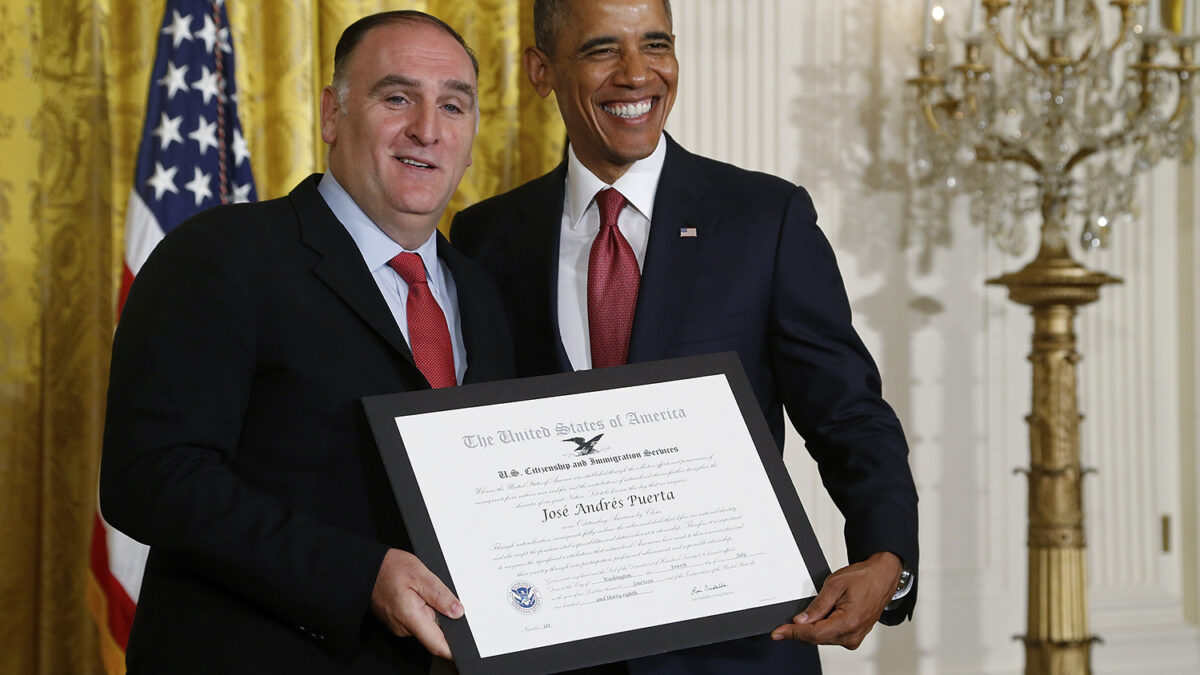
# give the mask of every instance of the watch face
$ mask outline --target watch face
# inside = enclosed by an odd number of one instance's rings
[[[907,594],[911,585],[912,575],[910,570],[907,567],[902,570],[899,580],[897,590],[892,597],[892,601],[898,600]]]

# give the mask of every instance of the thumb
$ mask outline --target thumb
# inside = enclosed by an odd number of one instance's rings
[[[463,614],[463,607],[456,597],[442,581],[428,569],[423,569],[414,581],[414,589],[427,604],[441,614],[452,619],[459,619]]]

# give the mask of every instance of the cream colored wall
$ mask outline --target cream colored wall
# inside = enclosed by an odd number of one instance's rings
[[[1017,673],[1023,666],[1023,648],[1011,638],[1025,629],[1025,482],[1012,471],[1029,463],[1025,417],[1030,407],[1029,315],[983,281],[1025,263],[996,252],[959,202],[945,208],[921,200],[906,173],[913,110],[904,80],[914,74],[913,46],[919,41],[921,3],[884,0],[677,0],[674,4],[681,71],[680,92],[668,130],[691,150],[788,178],[809,188],[841,266],[860,332],[881,366],[885,392],[907,427],[921,502],[921,600],[914,623],[875,632],[858,652],[823,651],[829,673]],[[1092,626],[1107,642],[1094,648],[1095,673],[1200,671],[1200,645],[1194,623],[1200,611],[1197,482],[1197,347],[1200,244],[1195,225],[1197,173],[1165,165],[1142,185],[1143,214],[1136,226],[1115,234],[1114,249],[1084,259],[1085,263],[1125,278],[1125,285],[1104,289],[1100,303],[1083,309],[1076,327],[1080,340],[1080,396],[1084,463],[1100,470],[1086,485]],[[840,517],[825,495],[798,439],[792,438],[784,454],[832,565],[845,564]],[[1171,516],[1171,550],[1162,551],[1161,516]]]
[[[1189,622],[1200,623],[1200,498],[1197,494],[1200,483],[1200,372],[1200,197],[1200,168],[1194,164],[1181,168],[1179,181],[1180,245],[1178,249],[1181,271],[1179,309],[1185,328],[1181,335],[1180,372],[1185,384],[1181,389],[1180,407],[1181,411],[1183,456],[1181,464],[1181,478],[1185,517],[1181,544],[1184,554],[1185,617]],[[1200,138],[1200,118],[1196,118],[1195,127]]]

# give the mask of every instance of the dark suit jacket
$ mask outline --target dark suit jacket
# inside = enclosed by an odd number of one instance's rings
[[[879,551],[894,551],[915,571],[918,559],[916,493],[907,460],[907,447],[899,420],[880,395],[880,377],[872,359],[852,327],[850,308],[832,250],[819,228],[808,192],[774,176],[749,171],[691,154],[667,137],[667,153],[658,188],[629,350],[630,363],[730,350],[738,352],[772,433],[782,449],[784,408],[816,461],[825,486],[845,517],[850,562],[860,561]],[[548,175],[465,210],[456,216],[450,237],[462,252],[481,263],[499,284],[510,312],[520,374],[533,375],[570,370],[557,321],[557,266],[566,171],[565,162]],[[813,647],[751,640],[743,659],[713,665],[722,654],[730,655],[742,647],[723,645],[700,649],[709,666],[729,672],[753,672],[750,662],[761,663],[763,672],[795,672],[796,659],[817,662]],[[884,617],[895,624],[911,614],[915,591],[901,609]],[[675,661],[681,672],[705,672],[704,663]],[[696,228],[696,238],[679,236],[683,227]]]
[[[392,637],[370,612],[368,600],[387,547],[411,548],[360,403],[363,396],[429,388],[353,240],[324,203],[313,175],[283,199],[210,209],[180,226],[160,243],[134,282],[115,336],[101,474],[101,502],[104,515],[114,526],[152,547],[126,657],[133,673],[240,673],[427,672],[429,655],[414,639]],[[516,375],[507,325],[494,283],[439,236],[438,252],[455,278],[468,364],[467,383]]]

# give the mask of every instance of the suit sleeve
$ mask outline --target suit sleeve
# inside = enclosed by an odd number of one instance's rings
[[[167,552],[175,564],[185,565],[227,591],[283,621],[329,637],[334,646],[356,642],[369,608],[370,593],[386,548],[382,543],[317,521],[286,507],[233,470],[257,365],[254,289],[247,271],[263,261],[240,259],[216,227],[193,221],[180,227],[160,244],[135,280],[115,336],[100,481],[102,511],[111,524],[138,540]]]
[[[880,376],[875,363],[852,326],[850,307],[832,248],[818,227],[811,199],[803,188],[794,189],[779,233],[770,327],[771,354],[782,400],[789,416],[817,464],[824,485],[846,519],[845,532],[850,562],[858,562],[881,550],[896,553],[915,573],[918,561],[917,526],[917,496],[907,456],[908,450],[901,424],[891,407],[882,399]],[[884,615],[884,623],[897,623],[911,613],[916,587],[900,608]]]

